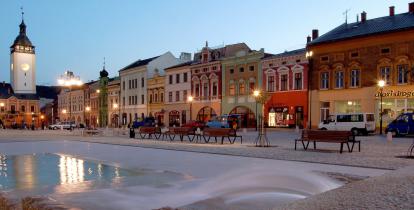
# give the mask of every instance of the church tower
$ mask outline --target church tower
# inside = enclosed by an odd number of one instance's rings
[[[24,14],[22,11],[22,21],[20,25],[20,31],[13,44],[10,48],[11,55],[10,58],[11,65],[10,66],[10,80],[14,93],[21,94],[36,94],[36,79],[35,46],[34,47],[26,34],[26,27],[23,16]]]

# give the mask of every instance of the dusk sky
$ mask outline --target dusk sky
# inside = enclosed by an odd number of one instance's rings
[[[388,15],[388,6],[395,5],[397,14],[407,12],[409,0],[315,0],[311,1],[299,0],[259,0],[255,1],[223,0],[198,1],[192,0],[154,0],[150,1],[128,0],[75,0],[67,1],[45,0],[34,1],[26,0],[1,0],[0,8],[0,81],[9,81],[10,52],[9,48],[18,34],[18,26],[21,21],[20,6],[24,8],[28,36],[36,47],[37,63],[37,84],[55,85],[57,77],[67,70],[74,71],[83,81],[96,80],[102,67],[103,57],[106,57],[106,67],[111,77],[118,75],[118,70],[137,60],[155,56],[170,51],[177,57],[182,52],[193,53],[202,48],[207,40],[212,47],[225,44],[244,42],[254,49],[264,48],[267,53],[276,53],[305,47],[306,36],[310,35],[312,29],[319,29],[322,34],[345,22],[344,10],[350,9],[347,22],[355,22],[357,14],[366,11],[368,19]]]

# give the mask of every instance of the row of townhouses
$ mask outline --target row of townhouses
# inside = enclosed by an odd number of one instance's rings
[[[375,113],[377,120],[382,111],[385,123],[391,121],[401,112],[414,112],[414,4],[410,2],[408,12],[396,14],[393,6],[389,8],[389,15],[369,20],[366,12],[362,12],[356,22],[342,24],[319,37],[319,30],[312,30],[312,36],[307,36],[307,44],[303,48],[276,54],[265,53],[264,49],[254,50],[244,43],[231,44],[218,47],[209,47],[207,41],[203,48],[192,56],[188,53],[182,53],[178,59],[169,52],[155,57],[139,60],[121,69],[116,77],[109,78],[105,68],[101,71],[99,80],[91,82],[71,91],[63,90],[59,96],[59,118],[64,121],[69,120],[92,125],[117,127],[124,126],[149,116],[155,117],[158,123],[168,126],[179,126],[191,120],[206,121],[217,115],[234,114],[240,116],[239,127],[256,127],[257,116],[263,116],[265,124],[270,127],[315,127],[333,113]],[[264,109],[258,108],[253,93],[256,89],[269,96]],[[386,85],[382,90],[383,110],[380,109],[380,91],[378,80],[386,80]],[[72,108],[69,107],[68,96],[72,97]]]

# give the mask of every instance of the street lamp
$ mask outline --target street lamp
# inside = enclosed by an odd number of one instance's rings
[[[79,77],[74,75],[74,73],[70,71],[66,71],[64,74],[59,77],[58,82],[59,85],[64,86],[69,88],[69,118],[71,122],[72,106],[71,92],[73,86],[79,86],[83,85],[83,84]]]
[[[260,95],[260,91],[258,90],[254,90],[253,92],[253,96],[254,96],[256,100],[255,99],[256,103],[256,132],[258,129],[258,114],[257,110],[258,100],[257,100]]]
[[[91,108],[92,107],[89,106],[85,107],[85,110],[88,114],[88,119],[86,125],[88,127],[89,127],[90,121],[90,114]]]
[[[191,96],[188,96],[188,101],[190,104],[190,121],[192,121],[192,103],[194,99],[193,96],[189,95]]]
[[[383,104],[383,89],[385,85],[385,81],[384,80],[380,80],[379,82],[378,80],[378,85],[380,89],[380,135],[382,135],[383,125],[383,106],[382,108]]]
[[[308,84],[308,100],[309,98],[308,105],[308,128],[311,129],[312,119],[312,115],[311,117],[312,109],[311,111],[312,106],[311,89],[311,82],[313,67],[313,58],[312,60],[313,55],[313,51],[307,51],[305,55],[308,60],[308,67],[309,65],[308,74],[308,80],[307,78]]]

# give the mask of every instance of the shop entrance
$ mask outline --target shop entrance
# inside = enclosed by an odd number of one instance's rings
[[[197,115],[197,121],[207,122],[213,117],[217,116],[217,115],[213,108],[212,108],[208,106],[201,108]]]
[[[172,127],[174,126],[179,127],[180,125],[180,114],[179,112],[174,110],[175,111],[170,111],[169,114],[169,126]]]

